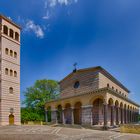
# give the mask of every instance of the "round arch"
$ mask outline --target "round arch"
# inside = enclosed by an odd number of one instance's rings
[[[50,122],[51,122],[51,106],[49,106],[45,109],[47,109],[47,121]]]
[[[72,122],[72,113],[71,104],[70,103],[66,103],[65,105],[65,109],[64,113],[65,117],[65,123],[67,124],[71,124]]]
[[[81,124],[82,112],[82,103],[80,102],[76,102],[74,106],[74,123],[77,124]]]
[[[117,99],[115,102],[115,106],[118,107],[119,107],[119,101]]]
[[[62,123],[63,121],[62,113],[63,113],[62,105],[61,104],[57,106],[57,117],[58,123]]]
[[[102,121],[103,115],[103,101],[104,101],[102,97],[100,96],[95,98],[94,99],[92,103],[93,105],[92,117],[93,115],[93,125],[99,125],[103,124],[103,119]]]
[[[92,105],[94,102],[95,101],[98,99],[102,99],[100,100],[104,101],[104,97],[101,95],[97,95],[95,96],[89,100],[89,104]]]
[[[109,113],[108,118],[110,121],[110,125],[113,126],[114,124],[114,100],[111,98],[109,98],[108,103],[108,115]]]
[[[15,115],[11,114],[9,116],[9,125],[14,125],[14,116]]]

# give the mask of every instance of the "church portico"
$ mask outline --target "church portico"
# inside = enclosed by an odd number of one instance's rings
[[[76,77],[76,81],[75,78],[74,79],[75,83],[73,88],[75,88],[76,89],[72,91],[75,93],[71,93],[68,97],[68,94],[65,96],[64,92],[60,98],[60,99],[53,100],[49,102],[47,102],[45,106],[47,112],[47,108],[49,107],[53,110],[51,112],[52,122],[64,124],[70,124],[75,125],[73,124],[87,126],[93,127],[91,126],[97,125],[102,127],[105,129],[109,128],[107,127],[112,127],[120,125],[120,124],[133,123],[138,121],[139,105],[129,99],[121,94],[120,94],[115,90],[111,88],[108,84],[103,88],[97,88],[89,92],[89,90],[83,92],[83,87],[81,92],[80,94],[80,89],[78,89],[78,93],[76,88],[81,88],[78,86],[82,86],[83,86],[84,82],[83,82],[79,85],[80,84],[77,79],[77,77],[75,72],[73,76]],[[65,82],[63,86],[60,83],[61,89],[61,90],[68,89],[66,84],[67,80],[68,82],[70,81],[69,76],[68,80],[66,77],[66,82]],[[96,85],[99,78],[99,77],[94,75],[94,77],[96,80]],[[87,87],[87,82],[86,85]],[[54,112],[55,109],[55,114]]]
[[[51,120],[53,123],[68,124],[76,124],[81,125],[92,126],[97,125],[106,127],[106,128],[110,126],[115,126],[120,124],[124,124],[128,123],[129,118],[130,119],[130,123],[136,122],[136,119],[133,119],[132,120],[132,115],[127,112],[132,112],[131,109],[127,108],[127,103],[123,104],[120,100],[120,103],[118,98],[116,101],[114,96],[114,99],[109,97],[108,92],[106,93],[100,93],[100,92],[110,90],[108,89],[103,89],[103,90],[98,93],[97,92],[89,93],[87,100],[85,102],[85,98],[84,95],[81,95],[81,100],[79,101],[75,100],[76,96],[74,99],[70,98],[59,100],[53,101],[48,103],[48,106],[45,107],[47,108],[52,105],[51,116],[52,117]],[[136,112],[137,114],[138,112],[139,111],[135,109],[134,111],[133,109],[133,116],[136,118],[137,118]],[[59,105],[57,107],[57,105],[59,101]],[[47,110],[46,108],[46,112],[47,114]]]

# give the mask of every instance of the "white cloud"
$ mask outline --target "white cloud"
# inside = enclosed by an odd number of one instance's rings
[[[68,4],[77,3],[79,1],[77,0],[45,0],[45,8],[52,7],[54,7],[58,4],[67,6]]]
[[[49,0],[49,5],[50,7],[54,7],[57,3],[57,0]]]
[[[71,4],[76,3],[79,1],[77,0],[45,0],[45,4],[44,2],[45,8],[47,11],[43,17],[41,18],[45,19],[49,19],[51,17],[52,9],[53,9],[58,5],[62,5],[67,6]]]
[[[42,28],[38,25],[35,24],[34,21],[30,20],[28,20],[25,26],[25,31],[30,31],[34,32],[37,37],[42,38],[44,37],[44,33]]]
[[[47,11],[45,16],[41,17],[44,19],[49,19],[50,17],[49,11]]]
[[[62,4],[67,5],[69,4],[69,0],[58,0],[58,3]]]

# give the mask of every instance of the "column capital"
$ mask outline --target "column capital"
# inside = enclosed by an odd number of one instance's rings
[[[50,111],[57,111],[57,109],[53,109]]]
[[[66,110],[64,109],[66,108],[62,108],[62,111]]]
[[[74,108],[75,107],[71,107],[72,111]]]
[[[103,105],[108,105],[108,103],[107,102],[103,102]]]

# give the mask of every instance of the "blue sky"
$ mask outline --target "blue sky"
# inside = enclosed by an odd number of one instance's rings
[[[73,70],[73,63],[78,62],[78,68],[83,68],[97,66],[99,65],[103,67],[113,75],[127,87],[131,91],[130,98],[140,104],[140,7],[140,0],[131,0],[16,0],[12,1],[6,0],[0,0],[0,12],[9,17],[14,21],[22,26],[21,41],[21,99],[24,100],[23,92],[28,87],[32,85],[38,79],[45,79],[43,78],[59,80],[63,78]]]

